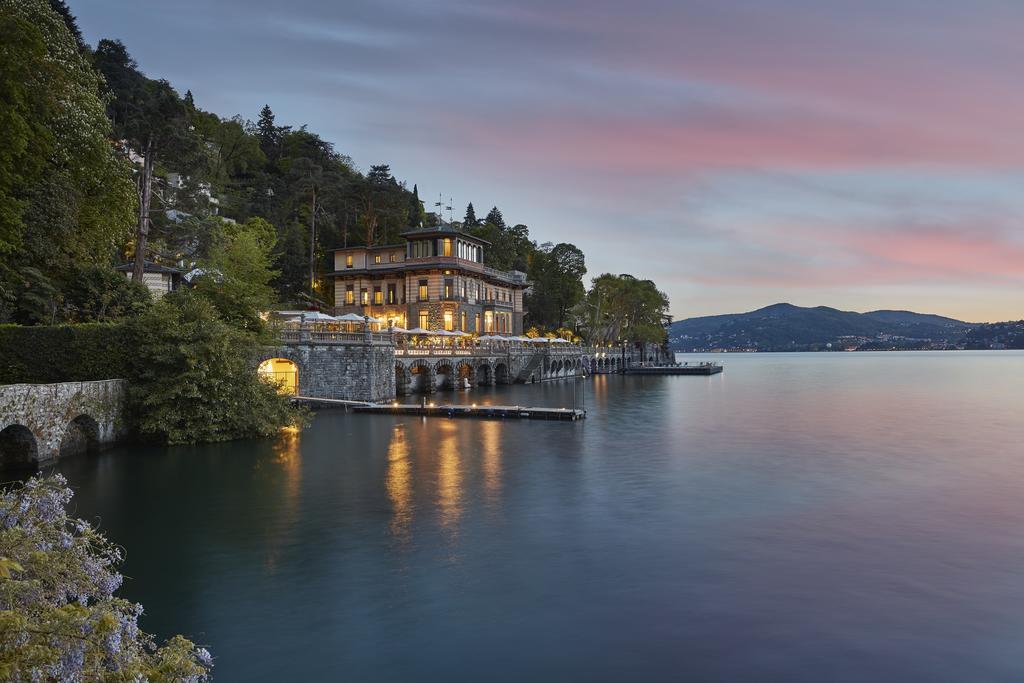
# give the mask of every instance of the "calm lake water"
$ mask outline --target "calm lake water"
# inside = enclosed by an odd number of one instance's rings
[[[131,447],[66,461],[61,467],[77,490],[77,510],[127,549],[125,595],[146,605],[145,627],[163,636],[180,631],[213,650],[216,680],[487,681],[1024,681],[1024,352],[725,355],[726,373],[713,377],[598,377],[574,385],[585,397],[589,418],[583,423],[460,421],[320,412],[309,430],[277,441],[166,449]],[[477,402],[572,405],[574,383],[564,382],[469,392]]]

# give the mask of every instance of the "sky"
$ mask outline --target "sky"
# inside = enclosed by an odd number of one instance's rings
[[[479,216],[496,204],[510,223],[524,223],[538,242],[572,242],[586,252],[589,277],[608,271],[652,279],[669,295],[675,318],[743,311],[782,301],[862,311],[890,308],[942,314],[974,322],[1024,318],[1024,2],[1017,0],[609,0],[173,0],[69,0],[86,39],[121,38],[149,77],[164,78],[206,110],[253,119],[269,103],[281,125],[307,125],[365,169],[387,162],[398,179],[417,186],[429,209],[439,194],[453,199],[457,221],[471,200]]]

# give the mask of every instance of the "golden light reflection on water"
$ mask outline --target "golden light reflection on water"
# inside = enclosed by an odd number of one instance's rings
[[[482,438],[482,465],[485,501],[490,505],[494,505],[500,502],[502,485],[501,436],[502,422],[486,420],[480,423]]]
[[[277,523],[269,529],[268,549],[265,565],[269,573],[275,573],[281,553],[281,546],[290,536],[290,531],[297,521],[299,516],[302,475],[300,436],[301,432],[297,430],[283,430],[273,445],[273,461],[275,475],[280,471],[281,490],[283,494],[282,512]]]
[[[392,534],[403,541],[408,540],[413,516],[413,499],[411,463],[404,425],[396,425],[393,429],[392,436],[388,449],[388,462],[385,481],[387,493],[392,505],[392,516],[390,524],[390,530]]]
[[[461,516],[463,494],[460,455],[457,440],[458,431],[454,421],[437,422],[441,434],[438,444],[438,494],[437,503],[441,525],[450,530],[454,531]]]

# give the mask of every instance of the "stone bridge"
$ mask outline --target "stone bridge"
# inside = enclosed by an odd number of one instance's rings
[[[48,384],[21,384],[0,386],[0,467],[8,468],[29,467],[48,464],[63,456],[76,453],[94,451],[123,437],[127,430],[124,380],[110,380]]]
[[[619,365],[611,361],[598,363],[579,349],[522,347],[517,349],[496,350],[481,348],[464,349],[418,348],[395,349],[395,389],[398,396],[414,393],[433,393],[439,390],[456,389],[468,386],[491,386],[497,384],[531,383],[603,372],[617,371]]]

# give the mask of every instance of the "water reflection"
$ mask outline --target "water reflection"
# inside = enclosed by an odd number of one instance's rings
[[[458,431],[455,421],[438,422],[440,437],[438,444],[438,472],[437,476],[438,488],[437,504],[441,525],[454,535],[457,531],[457,525],[462,513],[462,498],[463,500],[461,463],[457,439]]]
[[[412,477],[411,466],[404,424],[394,425],[387,455],[388,462],[385,480],[387,493],[392,505],[392,517],[389,525],[391,534],[403,542],[409,541],[411,523],[413,518]]]
[[[500,502],[502,485],[501,438],[502,423],[497,421],[486,421],[479,424],[482,438],[482,465],[484,492],[484,500],[490,506],[495,506]]]
[[[272,470],[282,483],[280,489],[283,494],[283,503],[281,513],[276,519],[274,525],[268,529],[267,552],[264,565],[269,573],[276,573],[281,555],[281,548],[289,538],[300,516],[301,488],[302,479],[301,434],[298,430],[287,429],[281,432],[273,446]]]

